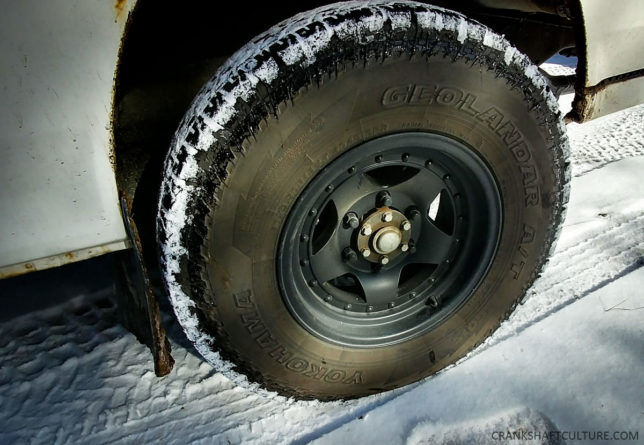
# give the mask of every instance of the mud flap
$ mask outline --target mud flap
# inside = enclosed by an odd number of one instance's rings
[[[121,252],[116,265],[115,277],[116,287],[117,312],[121,322],[142,343],[148,346],[153,355],[155,372],[157,376],[161,377],[171,372],[175,361],[171,355],[171,346],[166,336],[166,332],[161,320],[161,315],[159,306],[152,290],[148,273],[142,257],[142,246],[136,226],[131,214],[131,205],[125,197],[121,197],[121,206],[127,231],[133,245],[132,249]]]

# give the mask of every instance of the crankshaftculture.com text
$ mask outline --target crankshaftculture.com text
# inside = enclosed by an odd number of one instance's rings
[[[513,431],[494,431],[491,435],[492,439],[496,441],[530,441],[534,440],[541,441],[594,441],[639,441],[639,431],[544,431],[515,430]]]

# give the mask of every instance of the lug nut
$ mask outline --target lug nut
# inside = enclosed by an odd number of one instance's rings
[[[372,229],[370,224],[364,224],[361,230],[361,234],[365,236],[368,236],[372,234]]]
[[[408,221],[403,221],[403,223],[401,225],[402,230],[407,231],[411,230],[411,223]]]
[[[385,255],[384,255],[380,257],[379,261],[381,265],[385,265],[388,264],[389,260],[389,258]]]
[[[385,212],[382,216],[382,221],[385,222],[391,222],[393,218],[393,216],[391,212]]]
[[[356,213],[352,212],[350,212],[345,215],[344,220],[344,224],[346,228],[350,228],[355,229],[359,226],[359,219]]]
[[[369,256],[371,253],[369,249],[367,248],[362,248],[360,251],[360,252],[365,258]]]
[[[357,260],[357,254],[354,250],[349,247],[348,247],[343,250],[343,256],[345,260],[351,262]]]
[[[381,191],[377,196],[376,200],[377,202],[377,206],[380,207],[388,207],[392,205],[392,199],[390,193],[386,191]]]
[[[418,217],[421,213],[419,209],[415,207],[412,207],[406,210],[406,216],[410,219],[414,219]]]
[[[409,248],[408,244],[402,244],[400,248],[401,248],[401,251],[405,252],[409,250]]]

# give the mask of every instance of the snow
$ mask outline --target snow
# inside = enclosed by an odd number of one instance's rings
[[[392,392],[349,402],[298,402],[240,386],[212,368],[190,344],[172,317],[164,315],[177,365],[170,376],[155,378],[149,351],[118,324],[108,288],[0,324],[0,443],[203,443],[430,443],[493,443],[499,432],[539,432],[558,435],[588,432],[638,432],[642,443],[644,419],[644,340],[644,267],[644,186],[641,181],[644,162],[644,105],[584,124],[569,124],[574,178],[568,215],[556,250],[546,270],[529,291],[527,300],[493,337],[457,365],[419,383]],[[526,443],[558,443],[534,440]]]
[[[354,443],[422,443],[422,439],[434,437],[439,443],[462,424],[470,425],[460,432],[464,443],[490,443],[492,431],[505,431],[522,428],[532,431],[553,430],[563,432],[602,431],[638,431],[643,422],[642,399],[644,391],[641,379],[644,329],[641,310],[617,311],[603,309],[602,300],[618,293],[640,306],[644,306],[644,296],[636,286],[632,287],[619,280],[563,309],[493,348],[488,349],[386,404],[316,440],[316,444]],[[630,285],[644,282],[644,268],[629,275]],[[548,428],[538,424],[548,420],[552,423]],[[516,413],[523,413],[516,420]]]

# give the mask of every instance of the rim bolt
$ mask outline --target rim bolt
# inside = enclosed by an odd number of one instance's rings
[[[404,154],[403,154],[401,158],[403,162],[407,162],[409,159],[410,155],[406,153]]]
[[[332,301],[332,297],[328,295],[324,298],[326,302],[330,302]]]
[[[421,213],[419,209],[415,207],[408,208],[406,213],[408,218],[411,219],[415,219],[420,216]]]
[[[400,246],[402,252],[405,252],[409,250],[409,248],[408,244],[402,244],[401,247]]]
[[[353,167],[350,167],[347,171],[347,173],[351,174],[355,173],[356,169],[356,168],[352,166]]]
[[[372,305],[368,305],[370,306],[366,306],[368,307],[366,308],[368,312],[369,312],[373,311],[373,307]]]
[[[360,251],[360,252],[365,258],[369,256],[370,256],[371,252],[368,248],[362,248]]]
[[[309,265],[309,261],[308,259],[304,259],[300,261],[301,266],[306,267]]]
[[[381,265],[385,265],[388,264],[389,260],[389,258],[385,255],[384,255],[380,257],[379,261]]]
[[[395,307],[395,303],[394,302],[390,302],[388,305],[389,308],[393,308]]]
[[[375,158],[375,162],[379,163],[382,162],[383,158],[383,156],[381,155],[377,155]]]
[[[372,229],[370,224],[364,224],[361,230],[361,234],[365,236],[368,236],[372,234]]]
[[[346,247],[343,251],[343,256],[346,261],[351,262],[357,260],[357,255],[355,251],[349,247]]]
[[[411,223],[408,221],[403,221],[402,225],[401,223],[401,227],[404,231],[408,231],[411,230]]]
[[[344,308],[346,309],[344,310],[350,310],[352,309],[352,305],[349,303],[350,304],[346,304]]]
[[[318,281],[314,279],[313,279],[309,281],[309,285],[312,287],[314,287],[318,285]]]
[[[307,242],[309,240],[309,236],[305,234],[301,236],[301,241],[303,242]]]
[[[382,221],[385,222],[391,222],[393,218],[393,216],[391,212],[384,212],[382,216]]]
[[[352,212],[350,212],[345,215],[344,220],[344,224],[346,228],[350,228],[355,229],[359,226],[359,219],[356,213]]]
[[[311,209],[310,211],[310,215],[314,216],[315,215],[317,214],[317,209]]]
[[[327,186],[326,189],[327,192],[332,192],[334,190],[334,186],[330,184],[330,185]]]
[[[409,252],[413,254],[414,253],[416,252],[416,248],[413,240],[410,240],[409,243]]]
[[[390,193],[386,191],[381,191],[377,196],[376,200],[377,202],[377,206],[380,207],[388,207],[392,205],[392,199]]]

